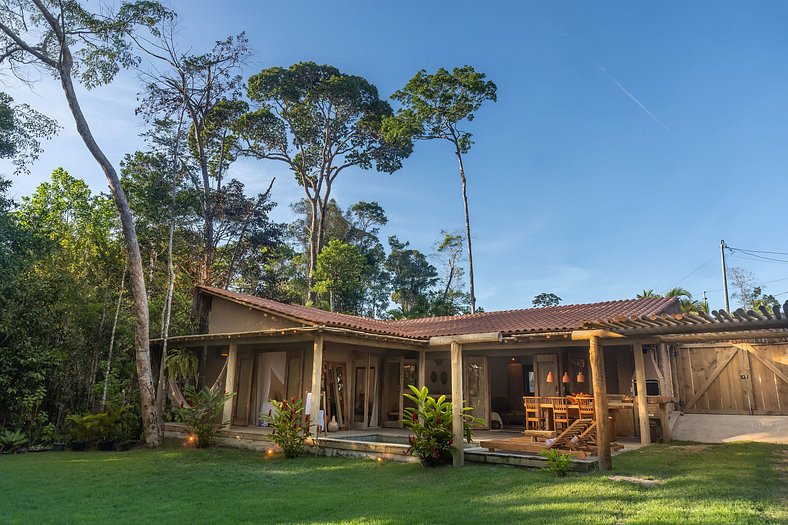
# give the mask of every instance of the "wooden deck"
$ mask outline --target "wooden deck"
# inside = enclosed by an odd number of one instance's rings
[[[312,444],[319,455],[364,458],[382,458],[394,461],[412,461],[416,459],[402,454],[407,447],[404,443],[409,431],[402,429],[375,428],[364,430],[347,430],[321,435],[317,442]],[[474,442],[465,446],[465,458],[467,462],[507,465],[532,468],[540,468],[546,465],[546,459],[538,454],[539,450],[511,450],[506,447],[490,450],[481,444],[492,441],[508,443],[516,443],[524,438],[522,431],[483,430],[474,433]],[[264,452],[272,446],[271,429],[260,427],[237,427],[233,426],[220,430],[217,434],[215,441],[217,445]],[[184,441],[188,433],[185,426],[179,423],[165,423],[165,438]],[[596,456],[582,457],[573,457],[572,470],[583,472],[590,470],[597,462]],[[391,436],[391,443],[381,442],[357,441],[353,437]],[[635,442],[627,443],[625,448],[629,450],[641,446]]]

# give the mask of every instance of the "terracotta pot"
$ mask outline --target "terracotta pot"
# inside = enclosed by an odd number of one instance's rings
[[[327,430],[330,432],[335,432],[339,430],[339,425],[337,421],[336,420],[335,416],[332,416],[332,418],[330,422],[329,422],[327,426]]]

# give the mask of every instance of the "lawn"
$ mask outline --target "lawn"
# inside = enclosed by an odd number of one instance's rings
[[[742,443],[719,445],[656,445],[614,457],[615,474],[663,479],[665,484],[653,489],[609,480],[607,473],[571,474],[562,480],[544,471],[482,465],[427,470],[418,465],[337,458],[305,457],[291,461],[233,449],[196,450],[171,447],[153,451],[58,453],[53,452],[0,457],[0,522],[5,523],[262,523],[501,523],[787,523],[785,463],[788,459],[788,448],[775,445]]]

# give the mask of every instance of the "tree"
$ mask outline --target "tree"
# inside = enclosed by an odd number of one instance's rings
[[[13,104],[13,98],[0,91],[0,159],[11,159],[16,173],[26,172],[30,163],[36,160],[41,151],[41,140],[52,137],[59,129],[58,124],[53,120],[37,112],[25,104]]]
[[[460,127],[474,119],[475,113],[485,101],[497,99],[497,87],[492,81],[485,81],[485,75],[466,65],[450,72],[441,68],[431,75],[422,69],[400,90],[391,97],[402,104],[395,119],[388,119],[384,128],[390,140],[414,137],[419,140],[446,140],[450,142],[458,162],[465,218],[471,314],[476,310],[472,247],[466,176],[462,156],[468,153],[473,143],[471,139],[472,135]]]
[[[135,342],[144,434],[148,446],[158,446],[162,437],[160,419],[154,404],[154,393],[149,346],[149,314],[143,266],[132,214],[115,168],[96,141],[81,108],[74,83],[74,75],[88,89],[111,82],[121,67],[135,66],[139,63],[130,37],[140,29],[153,29],[156,23],[170,15],[169,11],[153,0],[140,0],[133,2],[124,2],[114,11],[107,7],[99,14],[91,12],[76,0],[61,2],[50,0],[1,0],[0,5],[0,64],[15,74],[22,74],[29,67],[37,67],[48,71],[58,78],[78,131],[85,145],[106,176],[119,214],[128,257],[131,289],[135,305]]]
[[[417,250],[408,248],[409,243],[399,241],[395,235],[388,238],[390,252],[385,262],[385,266],[391,276],[392,300],[401,306],[397,309],[393,310],[389,313],[396,318],[410,318],[429,316],[431,288],[438,282],[437,270],[430,264],[425,256]]]
[[[408,138],[383,139],[382,121],[393,114],[390,104],[379,98],[377,88],[362,77],[342,73],[335,67],[302,61],[287,68],[276,67],[265,69],[249,78],[247,95],[258,107],[241,118],[236,131],[245,145],[244,153],[287,164],[303,190],[310,209],[307,227],[309,239],[306,277],[308,302],[315,301],[314,274],[318,256],[325,242],[325,223],[333,186],[340,174],[352,167],[392,173],[399,169],[403,160],[412,151],[412,144]]]
[[[765,287],[762,285],[758,285],[754,274],[748,270],[740,267],[732,267],[728,269],[731,285],[734,290],[733,297],[737,299],[741,307],[757,311],[762,306],[769,308],[781,304],[775,297],[764,292]]]
[[[187,146],[182,153],[190,155],[190,166],[197,172],[188,177],[199,205],[201,258],[195,278],[197,284],[229,286],[234,275],[237,259],[226,261],[223,280],[214,276],[214,260],[220,245],[228,240],[221,234],[243,234],[246,229],[219,232],[223,216],[228,209],[239,213],[249,221],[241,220],[241,224],[249,224],[256,212],[268,204],[269,192],[261,193],[255,202],[250,202],[243,197],[243,186],[237,180],[225,181],[228,169],[242,154],[235,129],[241,116],[249,110],[248,104],[241,99],[243,83],[240,72],[250,54],[245,33],[219,41],[208,53],[198,54],[180,52],[174,38],[174,30],[171,25],[159,31],[161,36],[157,42],[144,41],[139,45],[168,69],[147,75],[143,98],[139,110],[148,121],[155,122],[163,118],[183,120],[188,131]],[[201,294],[195,294],[193,309],[201,332],[207,329],[209,304]]]
[[[703,312],[708,313],[708,304],[695,300],[689,291],[680,287],[674,287],[663,295],[657,293],[652,289],[647,289],[636,296],[639,299],[669,297],[675,297],[679,299],[679,306],[681,311],[685,313],[698,313]]]
[[[315,271],[315,291],[328,296],[329,310],[358,315],[363,297],[363,283],[364,277],[367,272],[367,260],[357,247],[339,240],[331,240],[319,254]]]
[[[441,231],[442,240],[437,244],[435,257],[441,265],[441,274],[439,278],[438,287],[431,304],[431,315],[446,316],[469,313],[469,295],[463,290],[462,283],[464,272],[460,260],[463,254],[464,236],[460,234],[455,234]]]
[[[557,306],[561,303],[562,299],[554,293],[543,292],[534,297],[532,301],[532,305],[539,308],[546,307],[550,307]]]

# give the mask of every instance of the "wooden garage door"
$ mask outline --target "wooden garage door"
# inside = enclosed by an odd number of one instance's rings
[[[788,344],[764,344],[732,343],[715,345],[683,345],[679,347],[679,381],[680,395],[684,411],[690,413],[731,414],[788,415]]]

